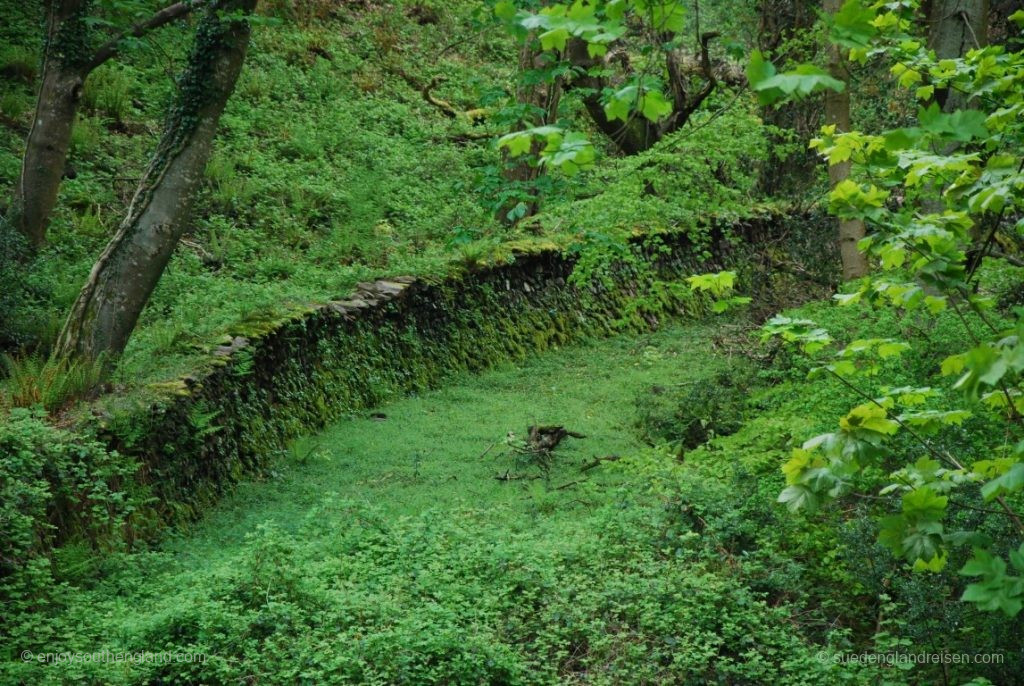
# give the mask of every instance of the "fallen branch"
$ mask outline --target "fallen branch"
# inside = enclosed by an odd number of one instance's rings
[[[534,425],[529,427],[527,445],[529,450],[533,452],[551,453],[561,442],[564,438],[569,437],[580,439],[585,438],[585,435],[566,429],[561,425],[541,426]]]
[[[610,462],[619,460],[621,456],[615,455],[609,455],[602,457],[595,457],[592,462],[587,463],[581,468],[581,472],[586,472],[598,466],[604,462]]]

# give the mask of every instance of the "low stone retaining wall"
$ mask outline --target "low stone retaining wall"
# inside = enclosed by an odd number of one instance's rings
[[[245,474],[257,474],[276,456],[281,455],[289,439],[313,431],[344,414],[358,412],[401,394],[436,387],[455,371],[481,369],[497,362],[520,359],[553,346],[562,346],[584,337],[653,326],[666,317],[699,312],[698,299],[666,292],[637,310],[633,297],[652,279],[677,280],[697,272],[749,266],[758,247],[769,243],[779,230],[777,222],[765,220],[731,228],[728,236],[716,231],[697,249],[685,234],[662,236],[652,274],[619,270],[611,288],[593,286],[581,290],[569,283],[575,257],[552,250],[520,255],[510,264],[467,271],[435,283],[406,277],[363,283],[348,299],[315,306],[281,320],[241,331],[212,352],[201,372],[161,386],[145,404],[128,407],[99,402],[93,410],[89,428],[112,447],[140,462],[139,486],[155,497],[155,508],[138,534],[175,520],[191,518]]]

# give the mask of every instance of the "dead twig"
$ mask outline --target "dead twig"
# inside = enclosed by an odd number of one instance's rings
[[[621,456],[615,455],[609,455],[602,457],[595,457],[592,461],[587,463],[581,467],[581,472],[586,472],[598,466],[604,462],[610,462],[619,460]]]

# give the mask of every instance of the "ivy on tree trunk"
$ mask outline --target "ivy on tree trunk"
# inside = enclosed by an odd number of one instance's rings
[[[93,0],[48,0],[45,5],[46,19],[46,35],[41,80],[32,124],[27,138],[20,176],[14,190],[12,205],[15,225],[36,250],[44,244],[50,216],[56,204],[60,186],[65,170],[72,132],[85,81],[91,72],[117,54],[125,38],[140,36],[184,16],[204,0],[192,0],[175,3],[164,8],[94,49],[90,17]]]
[[[116,356],[123,351],[141,313],[185,230],[194,197],[201,181],[221,115],[237,81],[248,46],[250,27],[245,16],[253,12],[257,0],[223,0],[213,3],[199,25],[187,67],[180,81],[177,99],[168,114],[162,138],[138,186],[123,223],[94,266],[74,305],[58,340],[57,354],[95,359],[105,355]]]

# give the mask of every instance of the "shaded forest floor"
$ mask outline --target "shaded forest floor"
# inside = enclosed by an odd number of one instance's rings
[[[916,574],[881,548],[856,506],[828,508],[812,517],[790,515],[776,500],[785,483],[779,467],[805,439],[828,429],[857,398],[840,385],[807,381],[809,362],[752,342],[747,320],[668,325],[655,333],[600,339],[454,380],[444,388],[380,406],[294,443],[267,478],[242,484],[191,529],[172,532],[158,550],[100,554],[72,544],[57,550],[54,565],[62,586],[55,605],[20,629],[19,652],[162,652],[204,656],[205,661],[134,664],[9,662],[0,666],[0,679],[15,683],[589,683],[935,684],[942,668],[956,684],[983,673],[997,683],[1013,683],[1021,659],[1018,621],[970,612],[956,596],[958,560],[937,574]],[[814,301],[791,313],[814,318],[842,337],[893,336],[911,324],[929,330],[929,359],[960,342],[953,316],[914,323],[881,312],[870,316]],[[832,657],[894,651],[1002,654],[1001,665],[918,666],[907,671],[883,664],[837,663]],[[553,453],[548,473],[517,450],[533,424],[559,424],[586,437],[566,437]],[[952,449],[981,453],[992,435],[970,421]],[[924,372],[914,361],[888,361],[879,374],[894,385]]]
[[[560,680],[623,684],[644,663],[647,681],[721,676],[802,681],[794,665],[812,662],[805,642],[776,628],[787,614],[698,560],[681,565],[658,519],[667,503],[649,490],[651,479],[671,457],[647,447],[640,437],[637,401],[709,378],[725,365],[710,343],[715,326],[674,326],[644,337],[620,337],[549,353],[523,365],[508,365],[337,423],[321,434],[298,441],[275,477],[242,485],[190,531],[178,533],[162,550],[97,558],[64,550],[64,569],[75,576],[64,615],[53,619],[50,651],[196,651],[207,656],[206,664],[158,668],[65,664],[30,668],[34,684],[73,678],[125,683],[185,675],[211,682],[266,681],[388,683],[547,683]],[[562,424],[586,438],[567,438],[556,448],[548,475],[511,449],[531,424]],[[601,456],[621,456],[584,470]]]

